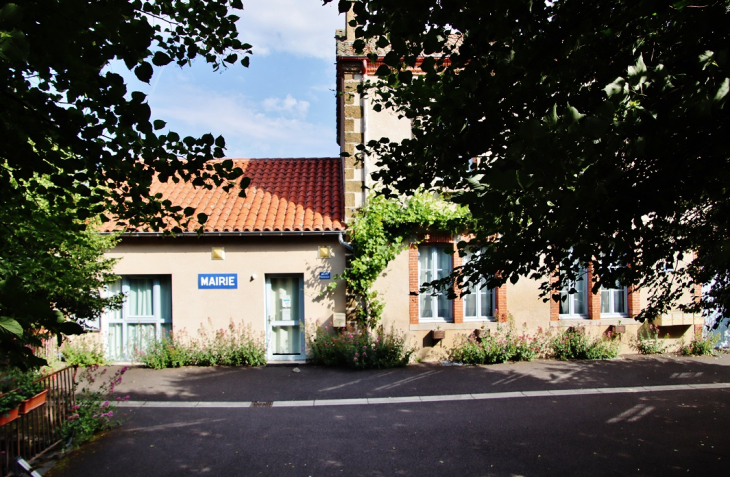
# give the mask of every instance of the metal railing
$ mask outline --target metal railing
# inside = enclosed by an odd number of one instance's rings
[[[12,421],[0,427],[0,475],[7,476],[14,468],[16,458],[21,457],[30,463],[61,442],[61,428],[71,412],[75,402],[75,376],[78,369],[74,366],[64,368],[39,379],[48,390],[45,403]]]

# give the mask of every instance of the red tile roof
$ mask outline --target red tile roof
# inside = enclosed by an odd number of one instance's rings
[[[169,199],[176,206],[196,208],[193,217],[202,212],[209,215],[204,227],[204,232],[299,232],[344,231],[345,227],[343,223],[344,211],[342,184],[341,158],[322,158],[310,159],[296,158],[292,159],[233,159],[234,167],[240,167],[251,181],[244,198],[238,196],[240,188],[236,186],[227,193],[220,187],[209,190],[180,181],[176,183],[170,180],[163,184],[154,179],[150,191],[151,195],[162,193],[162,200]],[[107,232],[120,228],[111,221],[103,225],[101,232]],[[193,219],[185,231],[191,232],[196,231],[199,225]],[[126,232],[140,232],[145,230],[141,228]]]

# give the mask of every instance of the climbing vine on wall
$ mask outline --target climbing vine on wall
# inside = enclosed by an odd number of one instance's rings
[[[366,205],[358,211],[349,225],[348,238],[353,248],[353,255],[345,272],[337,277],[346,281],[349,292],[357,302],[355,318],[360,327],[374,329],[380,321],[384,304],[372,288],[375,281],[394,258],[428,231],[439,231],[455,235],[470,229],[470,215],[467,208],[454,205],[430,193],[418,192],[412,196],[396,199],[375,195],[371,196]]]

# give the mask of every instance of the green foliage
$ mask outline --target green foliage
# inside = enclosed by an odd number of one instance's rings
[[[95,434],[112,428],[118,422],[113,419],[118,402],[126,400],[130,397],[115,397],[115,387],[121,383],[123,374],[127,371],[127,367],[123,367],[114,372],[111,376],[107,377],[106,374],[109,368],[100,369],[97,364],[84,369],[80,374],[79,383],[84,383],[76,399],[76,403],[72,408],[72,413],[62,427],[61,432],[64,439],[72,439],[72,447],[78,447],[91,439]]]
[[[82,333],[85,320],[99,317],[105,308],[119,306],[121,297],[103,297],[102,292],[104,286],[113,282],[117,278],[111,271],[114,261],[103,257],[104,252],[116,244],[117,238],[111,235],[101,236],[95,230],[96,221],[79,219],[76,208],[67,208],[27,191],[25,196],[4,204],[0,209],[0,221],[9,227],[0,236],[0,301],[0,360],[25,368],[42,366],[46,361],[33,355],[30,346],[41,346],[44,339]],[[35,178],[27,182],[43,184],[48,180]]]
[[[114,237],[97,237],[93,230],[94,217],[111,218],[133,225],[147,225],[154,231],[169,223],[184,223],[187,219],[182,209],[151,195],[149,188],[154,174],[162,181],[175,177],[203,187],[230,186],[243,174],[228,161],[207,162],[223,155],[225,140],[208,133],[199,138],[184,137],[165,129],[164,121],[151,119],[145,93],[129,90],[122,76],[112,70],[126,69],[142,81],[149,82],[155,67],[174,64],[180,67],[200,58],[217,70],[239,61],[246,67],[251,46],[239,41],[232,9],[242,9],[241,0],[110,0],[98,3],[84,0],[26,1],[0,1],[0,221],[3,225],[0,244],[0,360],[31,368],[44,363],[34,357],[25,344],[36,345],[43,336],[77,334],[83,330],[76,322],[97,317],[101,310],[114,302],[98,294],[110,280],[110,262],[101,259],[102,251],[113,246]]]
[[[499,326],[493,331],[478,337],[472,334],[458,342],[449,351],[449,360],[466,364],[473,364],[478,365],[503,363],[509,361],[529,361],[544,356],[546,350],[547,338],[541,329],[536,336],[531,336],[525,333],[517,334],[512,323],[511,324],[506,327]]]
[[[84,335],[76,337],[65,342],[60,349],[62,356],[68,365],[85,367],[89,366],[106,364],[106,354],[102,340],[99,334],[88,333]]]
[[[667,350],[668,346],[659,336],[659,327],[653,324],[646,323],[639,331],[635,340],[632,340],[631,345],[640,354],[648,355],[655,354],[662,354]]]
[[[222,329],[210,331],[201,326],[195,338],[188,337],[184,332],[175,333],[151,344],[143,351],[139,353],[138,358],[145,366],[156,369],[185,366],[213,366],[217,365],[232,366],[260,366],[266,364],[266,349],[262,340],[254,338],[250,326],[237,325],[231,320],[228,329]]]
[[[25,398],[16,391],[10,391],[0,394],[0,416],[7,417],[10,411],[16,409]]]
[[[15,368],[5,368],[0,375],[0,415],[6,416],[8,412],[13,410],[23,401],[32,397],[46,389],[44,383],[38,381],[42,377],[40,373],[36,371],[25,371]]]
[[[373,369],[398,367],[407,365],[414,350],[408,347],[403,336],[393,330],[385,332],[381,326],[373,332],[366,330],[357,331],[337,330],[316,326],[315,330],[307,336],[312,355],[312,362],[319,365],[344,367],[356,369]]]
[[[730,0],[711,0],[698,5],[647,0],[612,2],[561,1],[445,2],[437,0],[341,0],[341,12],[354,6],[355,50],[384,56],[378,79],[360,91],[369,94],[377,109],[389,109],[412,121],[411,137],[400,141],[374,137],[361,151],[375,160],[373,177],[387,186],[383,193],[409,194],[417,190],[451,191],[455,203],[469,206],[476,225],[471,245],[486,249],[474,270],[484,277],[497,277],[504,283],[526,277],[543,279],[543,298],[556,294],[565,283],[548,281],[556,269],[577,271],[578,264],[592,264],[597,280],[591,285],[595,292],[604,284],[642,285],[651,300],[640,319],[655,317],[683,299],[683,293],[698,283],[712,284],[704,305],[718,307],[726,317],[730,310],[730,182],[730,107]],[[410,68],[419,67],[424,74],[405,74]]]
[[[356,318],[359,325],[371,329],[377,328],[384,304],[378,299],[377,292],[372,290],[372,285],[393,259],[413,242],[419,242],[419,237],[431,229],[451,233],[457,233],[468,229],[468,210],[464,207],[458,207],[430,194],[417,192],[412,197],[399,199],[382,197],[378,195],[370,197],[366,205],[357,212],[348,229],[348,237],[354,250],[348,269],[336,278],[345,280],[348,286],[348,290],[358,298],[360,302]]]
[[[611,359],[618,356],[620,347],[620,341],[614,337],[598,337],[591,339],[587,335],[584,327],[570,327],[550,339],[549,345],[555,358],[560,360],[579,359]]]
[[[710,334],[707,336],[703,336],[701,332],[694,335],[691,341],[687,344],[681,343],[679,347],[679,354],[687,356],[702,356],[714,354],[714,349],[719,339],[719,335],[714,335]]]

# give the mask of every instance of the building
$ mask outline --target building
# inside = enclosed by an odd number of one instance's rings
[[[540,329],[584,326],[594,335],[625,329],[622,352],[631,352],[627,336],[635,336],[641,324],[633,319],[647,305],[647,296],[629,287],[618,286],[594,294],[590,292],[593,270],[586,269],[582,279],[573,284],[578,293],[561,292],[566,299],[560,303],[553,301],[545,302],[541,299],[538,281],[522,279],[515,284],[507,284],[495,290],[483,289],[450,302],[443,296],[433,296],[430,292],[418,294],[421,283],[440,277],[462,264],[463,257],[442,253],[445,248],[454,250],[459,237],[451,237],[434,231],[421,242],[414,243],[393,262],[374,286],[386,304],[383,315],[384,326],[393,327],[411,337],[421,350],[420,356],[426,359],[443,357],[447,348],[458,338],[478,328],[494,329],[509,316],[520,329],[533,333]],[[376,167],[375,161],[366,155],[360,163],[354,160],[358,145],[385,137],[395,142],[411,137],[410,122],[388,110],[375,110],[371,97],[361,97],[357,91],[359,85],[369,81],[377,81],[375,74],[386,52],[373,47],[369,52],[378,53],[377,61],[357,53],[353,49],[354,31],[350,26],[337,32],[338,139],[342,152],[351,155],[344,161],[346,221],[367,199],[367,191],[375,185],[371,177]],[[703,317],[675,311],[654,321],[672,338],[689,337],[696,326],[702,326]],[[433,330],[445,331],[445,339],[433,340]]]
[[[233,161],[251,180],[245,199],[240,197],[236,188],[227,193],[220,188],[205,190],[182,182],[152,183],[152,194],[158,193],[184,207],[192,207],[209,215],[201,237],[195,231],[195,225],[175,237],[142,230],[128,230],[122,235],[121,243],[107,255],[119,259],[114,271],[122,277],[112,291],[124,291],[128,297],[122,309],[102,316],[100,326],[111,358],[119,360],[131,359],[149,340],[161,337],[165,331],[196,333],[201,326],[210,330],[226,329],[231,321],[249,326],[254,334],[267,337],[268,360],[299,360],[305,357],[305,327],[329,320],[345,310],[344,289],[325,294],[326,287],[345,266],[344,249],[340,242],[343,231],[342,171],[340,158],[319,159],[250,159]],[[112,232],[115,226],[110,221],[101,232]]]
[[[351,157],[319,159],[240,159],[235,162],[251,180],[245,199],[238,197],[238,189],[230,191],[197,189],[186,183],[153,183],[152,191],[183,207],[191,207],[210,216],[200,237],[193,227],[174,238],[143,230],[127,230],[116,248],[107,255],[119,259],[115,272],[122,276],[113,291],[124,291],[128,298],[122,310],[105,315],[99,324],[111,356],[116,359],[129,359],[150,340],[161,337],[165,331],[195,333],[199,327],[226,328],[231,320],[251,327],[252,332],[265,336],[269,360],[300,360],[306,357],[305,329],[324,323],[344,324],[348,304],[344,286],[325,292],[335,276],[345,270],[347,245],[342,242],[347,222],[366,201],[375,164],[371,157],[357,163],[354,158],[357,145],[386,136],[395,141],[411,136],[410,123],[387,111],[376,111],[370,99],[359,96],[356,86],[373,77],[380,63],[353,52],[354,32],[349,28],[337,31],[337,136],[341,150]],[[586,269],[583,279],[573,284],[577,292],[559,303],[541,300],[538,281],[524,280],[492,290],[482,289],[454,301],[428,293],[418,294],[421,283],[449,272],[466,258],[444,253],[444,249],[454,249],[457,239],[434,230],[418,243],[413,243],[391,263],[374,286],[386,304],[382,324],[403,333],[423,359],[441,359],[454,341],[478,328],[494,329],[509,317],[528,332],[581,325],[595,335],[625,327],[626,336],[635,335],[640,324],[633,320],[647,300],[639,291],[619,286],[593,294],[589,292],[592,270]],[[678,312],[660,318],[659,324],[675,338],[687,335],[703,318]],[[434,339],[434,331],[444,332],[444,339]],[[111,232],[114,227],[108,223],[103,231]],[[631,351],[626,340],[622,352]]]

